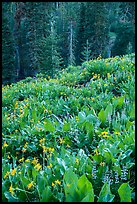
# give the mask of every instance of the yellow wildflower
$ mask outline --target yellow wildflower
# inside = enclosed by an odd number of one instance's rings
[[[79,117],[77,115],[76,117],[76,121],[79,121]]]
[[[92,102],[93,101],[96,99],[92,98]]]
[[[52,184],[53,188],[55,185],[55,183],[53,181]]]
[[[20,160],[19,158],[19,163],[23,162],[24,161],[24,157],[23,156]]]
[[[26,159],[25,162],[28,163],[31,161],[28,159]]]
[[[8,154],[7,158],[10,159],[11,158]]]
[[[59,185],[62,183],[58,180],[56,180],[55,183]]]
[[[99,155],[98,150],[96,148],[94,151],[97,156]]]
[[[31,163],[35,165],[38,163],[38,158],[37,160],[35,156]]]
[[[100,166],[104,166],[105,164],[105,162],[101,162],[100,165]]]
[[[48,147],[42,146],[43,150],[43,152],[47,152],[48,149],[46,148]]]
[[[43,138],[38,141],[41,143],[45,141],[47,139]]]
[[[13,196],[14,192],[14,189],[12,187],[12,183],[9,189],[9,191]]]
[[[28,150],[25,149],[20,150],[24,153]]]
[[[120,135],[120,132],[114,132],[114,134],[119,135]]]
[[[46,167],[48,168],[52,168],[53,165],[50,163],[51,164]]]
[[[28,189],[32,188],[33,186],[34,181],[33,181],[27,185]]]
[[[4,177],[4,179],[6,179],[10,173],[11,172],[7,171]]]
[[[34,168],[38,170],[40,170],[42,167],[43,166],[39,163],[35,165]]]
[[[63,144],[65,142],[63,138],[59,138],[60,142],[60,144]]]
[[[27,148],[28,142],[26,142],[24,146],[24,148]]]
[[[11,175],[14,176],[17,170],[16,168],[12,170]]]
[[[78,165],[79,162],[79,159],[77,157],[75,161]]]
[[[8,145],[6,142],[6,140],[3,145],[3,147],[7,147]]]
[[[102,135],[107,135],[108,133],[109,132],[105,132],[105,131],[100,134]]]

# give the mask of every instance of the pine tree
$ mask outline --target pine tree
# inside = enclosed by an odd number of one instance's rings
[[[86,45],[84,46],[84,50],[81,54],[83,55],[83,59],[82,57],[81,61],[87,61],[91,60],[91,52],[88,39],[86,41]]]
[[[3,2],[2,5],[2,77],[3,83],[12,82],[15,80],[15,74],[16,76],[15,69],[15,53],[14,42],[12,32],[13,18],[11,10],[12,9],[11,6],[12,6],[11,3]]]

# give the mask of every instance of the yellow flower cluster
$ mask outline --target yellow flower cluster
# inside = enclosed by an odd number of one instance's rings
[[[38,158],[37,160],[35,156],[31,163],[35,165],[38,163]]]
[[[14,190],[12,186],[12,183],[9,189],[9,192],[13,195],[14,194]]]
[[[51,164],[46,167],[48,168],[52,168],[53,165],[50,163]]]
[[[11,175],[14,176],[17,170],[16,168],[11,171]]]
[[[9,175],[11,173],[8,171],[7,171],[4,177],[5,180]]]
[[[53,182],[52,181],[52,185],[54,188],[55,184],[61,185],[61,183],[58,179],[56,180]]]
[[[42,167],[43,166],[39,163],[37,163],[34,167],[35,169],[40,170]]]
[[[31,182],[27,185],[28,190],[29,189],[33,187],[33,185],[34,181],[33,181]]]

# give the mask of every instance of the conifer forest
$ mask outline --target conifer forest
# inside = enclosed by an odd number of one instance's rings
[[[18,2],[8,2],[2,2],[2,197],[2,202],[101,202],[135,202],[135,2]]]

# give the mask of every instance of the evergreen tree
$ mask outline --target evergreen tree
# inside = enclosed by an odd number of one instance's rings
[[[15,53],[14,42],[12,32],[13,19],[12,12],[11,3],[3,2],[2,7],[2,77],[3,83],[8,81],[11,82],[14,80],[15,80],[16,73],[15,66]]]

